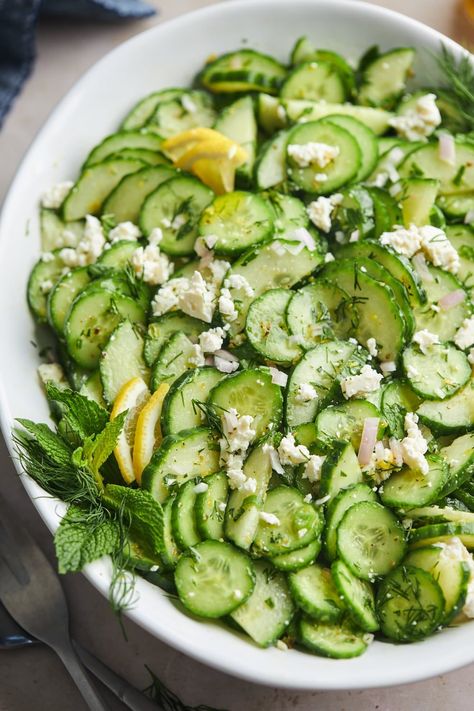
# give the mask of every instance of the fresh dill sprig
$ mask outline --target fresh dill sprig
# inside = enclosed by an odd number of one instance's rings
[[[151,684],[144,691],[149,697],[166,711],[220,711],[206,705],[193,706],[189,706],[185,704],[169,689],[163,683],[146,664],[145,666],[152,679]]]
[[[223,427],[220,415],[218,414],[218,410],[224,412],[228,411],[223,407],[211,404],[196,399],[192,399],[193,412],[196,413],[198,409],[206,419],[210,426],[218,431],[221,436],[224,437]]]
[[[474,70],[470,53],[466,50],[459,60],[445,45],[441,45],[441,49],[435,59],[442,76],[444,85],[437,89],[438,97],[452,106],[456,114],[461,120],[458,130],[465,131],[474,131]],[[448,112],[448,119],[452,117]]]

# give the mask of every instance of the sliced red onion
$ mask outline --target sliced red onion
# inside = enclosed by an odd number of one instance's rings
[[[273,367],[269,367],[270,373],[271,373],[272,383],[273,383],[282,387],[286,387],[288,379],[288,375],[285,373]]]
[[[214,364],[214,359],[212,355],[209,355],[205,357],[205,365],[208,366],[213,366]]]
[[[358,460],[361,466],[365,466],[369,464],[372,456],[377,439],[377,435],[379,424],[379,418],[371,417],[364,419],[361,441],[358,453]]]
[[[401,444],[396,438],[392,437],[389,441],[390,448],[394,457],[394,462],[398,468],[403,465],[403,454]]]
[[[439,135],[439,156],[440,160],[447,163],[451,165],[455,165],[456,161],[456,147],[453,135],[443,133]]]
[[[429,271],[426,262],[424,255],[420,252],[419,252],[413,256],[412,260],[416,270],[420,276],[424,281],[431,282],[433,281],[433,277]]]
[[[466,294],[462,289],[458,289],[443,296],[439,299],[438,304],[441,310],[446,311],[452,308],[462,302],[465,298]]]

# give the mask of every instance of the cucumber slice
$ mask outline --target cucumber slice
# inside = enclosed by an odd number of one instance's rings
[[[214,367],[202,367],[183,373],[172,385],[164,400],[161,424],[164,434],[175,434],[181,431],[202,425],[203,421],[203,414],[196,402],[205,402],[211,389],[225,376]]]
[[[359,483],[363,480],[362,472],[355,452],[352,446],[349,442],[339,441],[335,441],[332,445],[331,451],[326,457],[322,465],[321,471],[320,492],[322,496],[329,496],[333,498],[342,490]]]
[[[351,313],[348,295],[341,289],[335,285],[323,280],[318,280],[299,289],[292,295],[287,307],[286,316],[288,327],[296,342],[306,350],[311,349],[321,341],[330,338],[345,338],[352,332],[353,324],[351,317],[356,318],[355,313]]]
[[[405,287],[411,307],[419,306],[427,299],[417,273],[408,260],[380,244],[380,243],[370,240],[359,241],[339,246],[335,248],[335,253],[339,258],[346,259],[357,259],[359,258],[368,259],[378,263],[388,271],[395,280]]]
[[[295,99],[317,101],[326,101],[336,103],[343,103],[346,98],[346,90],[344,82],[340,74],[332,63],[323,61],[300,63],[287,77],[280,88],[280,96],[285,99]]]
[[[135,104],[122,122],[121,129],[126,130],[134,130],[139,129],[149,122],[156,110],[157,105],[163,101],[168,101],[176,98],[183,94],[185,90],[178,88],[171,88],[151,93],[141,99]]]
[[[439,155],[439,148],[437,142],[425,144],[418,148],[407,156],[399,168],[399,173],[402,178],[408,178],[414,176],[424,177],[439,180],[439,195],[453,197],[464,194],[474,189],[474,144],[455,138],[456,158],[453,164],[443,161]]]
[[[362,186],[354,186],[341,191],[342,199],[336,207],[333,214],[331,231],[334,236],[342,231],[348,241],[355,231],[359,238],[368,238],[373,237],[375,225],[374,205],[370,192]]]
[[[427,459],[429,466],[429,471],[424,475],[405,467],[399,471],[392,473],[389,479],[385,481],[379,492],[383,503],[388,506],[405,510],[416,507],[426,506],[438,500],[448,477],[448,469],[444,460],[434,455],[429,455]]]
[[[468,481],[474,473],[474,434],[467,434],[456,438],[450,445],[442,448],[439,453],[442,458],[446,461],[449,470],[448,477],[443,489],[441,496],[447,496]]]
[[[187,609],[198,616],[209,618],[217,618],[229,614],[250,597],[255,585],[255,571],[251,560],[247,555],[227,543],[207,540],[198,544],[179,559],[175,572],[175,582],[180,600]]]
[[[275,571],[268,562],[255,561],[254,565],[256,578],[254,591],[248,600],[231,613],[231,617],[260,647],[267,647],[274,643],[284,632],[293,617],[295,610],[284,575]]]
[[[195,489],[197,484],[197,480],[191,480],[181,485],[178,490],[173,502],[171,518],[172,535],[179,548],[183,551],[195,545],[202,540],[197,528],[194,513],[197,495]]]
[[[64,327],[64,332],[69,355],[81,366],[90,370],[98,367],[102,351],[109,338],[122,319],[129,319],[130,323],[141,324],[145,322],[145,315],[140,304],[130,297],[98,287],[92,285],[75,299],[67,316]]]
[[[164,438],[142,474],[142,488],[150,492],[157,501],[162,502],[166,499],[171,487],[179,487],[189,479],[202,478],[219,471],[219,449],[214,431],[207,428],[202,427],[183,432],[178,435],[170,435]]]
[[[350,442],[354,450],[358,451],[365,419],[369,417],[374,418],[380,418],[380,412],[374,404],[366,400],[350,400],[338,405],[329,406],[320,412],[316,418],[317,440],[324,448],[332,448],[335,440],[345,440]],[[382,421],[378,431],[377,440],[383,437],[384,425]]]
[[[225,472],[221,472],[207,477],[205,484],[209,487],[205,491],[197,493],[194,511],[196,529],[201,538],[206,539],[221,540],[224,535],[224,525],[225,513],[229,492],[228,479]]]
[[[363,634],[346,625],[340,625],[313,621],[303,618],[299,624],[299,640],[304,647],[320,656],[338,659],[347,659],[359,656],[364,653],[367,648],[367,637]]]
[[[52,258],[47,261],[41,259],[36,263],[31,272],[28,280],[27,289],[27,296],[28,304],[36,320],[40,323],[46,322],[48,310],[47,311],[48,294],[58,282],[62,275],[64,268],[64,263],[60,256],[60,249],[51,252]]]
[[[378,282],[364,272],[365,266],[359,267],[358,262],[352,263],[348,260],[341,259],[326,265],[321,274],[323,278],[332,281],[349,294],[355,306],[359,317],[355,332],[355,336],[360,343],[367,343],[369,338],[375,338],[378,345],[378,356],[381,361],[395,361],[403,348],[405,337],[405,321],[402,313],[395,299],[394,292],[387,284]]]
[[[172,528],[172,513],[175,497],[171,495],[163,505],[163,542],[162,561],[166,569],[174,569],[180,556],[180,551],[173,537]]]
[[[393,108],[405,88],[406,81],[411,70],[415,55],[415,51],[411,48],[397,48],[379,55],[374,59],[366,63],[362,60],[363,67],[361,80],[362,84],[358,96],[358,102],[363,105],[374,106],[380,106],[384,108]]]
[[[166,101],[159,102],[149,124],[156,125],[157,131],[166,138],[196,127],[209,127],[213,126],[216,120],[216,113],[214,109],[211,97],[204,92],[198,91],[185,91],[180,97]],[[183,99],[186,97],[187,101]]]
[[[361,580],[355,576],[353,574],[343,561],[339,560],[333,563],[331,567],[332,580],[339,596],[341,597],[354,623],[366,632],[373,633],[379,629],[379,625],[375,610],[375,603],[374,594],[371,585],[365,581]]]
[[[344,608],[332,577],[330,570],[319,565],[314,564],[289,575],[288,579],[290,590],[296,605],[313,619],[325,622],[335,622],[341,618]]]
[[[384,232],[392,230],[393,225],[400,224],[402,220],[401,214],[401,210],[397,201],[387,192],[381,188],[370,186],[367,189],[372,198],[374,210],[375,230],[375,236],[378,238]],[[383,264],[387,269],[387,264]]]
[[[128,321],[122,321],[113,332],[103,350],[99,367],[104,397],[107,402],[112,404],[122,386],[134,377],[139,377],[145,381],[149,382],[149,371],[143,360],[143,349],[144,341],[140,332]]]
[[[260,148],[255,166],[255,179],[257,186],[260,190],[265,190],[272,187],[278,186],[284,183],[287,177],[286,172],[286,148],[288,136],[288,131],[280,131]]]
[[[464,289],[470,294],[472,300],[474,297],[474,231],[472,227],[467,225],[448,225],[445,230],[446,235],[453,246],[457,250],[460,260],[460,266],[457,277],[462,284]]]
[[[327,194],[333,192],[354,178],[361,166],[361,151],[356,140],[347,130],[326,120],[308,121],[293,128],[289,133],[287,147],[291,145],[303,145],[314,142],[326,144],[338,148],[339,153],[323,170],[314,164],[307,167],[301,167],[287,154],[287,175],[298,187],[311,194]],[[317,181],[315,176],[323,171],[328,178],[322,182]]]
[[[287,572],[297,571],[313,563],[321,550],[321,541],[316,539],[304,547],[288,553],[285,553],[272,557],[272,564],[278,569]]]
[[[406,548],[404,530],[392,512],[378,503],[365,501],[353,504],[345,513],[337,528],[337,550],[338,554],[356,577],[369,581],[381,576],[385,576],[402,560]]]
[[[335,395],[339,386],[337,379],[346,366],[362,364],[364,358],[359,353],[355,344],[345,341],[335,341],[322,343],[306,353],[290,375],[287,388],[286,409],[286,421],[289,428],[314,420],[317,414]],[[310,383],[316,391],[317,397],[308,402],[301,402],[298,396],[300,385]]]
[[[67,196],[62,206],[62,215],[67,222],[82,219],[88,214],[94,215],[100,212],[104,201],[125,175],[135,172],[144,167],[143,162],[132,159],[110,158],[84,169],[76,183]]]
[[[268,370],[257,368],[235,373],[229,376],[216,385],[209,394],[208,403],[216,409],[219,416],[222,411],[234,408],[239,416],[248,415],[253,416],[252,428],[256,431],[255,440],[259,438],[269,431],[276,430],[281,423],[283,402],[280,387],[272,382],[272,378]]]
[[[337,543],[337,528],[345,513],[351,506],[362,501],[377,502],[377,497],[373,490],[365,484],[362,483],[353,485],[341,490],[333,499],[328,506],[326,518],[326,524],[324,536],[324,545],[326,554],[330,560],[335,560],[337,553],[336,545]]]
[[[277,525],[271,525],[264,521],[260,520],[253,547],[255,553],[264,556],[274,556],[304,547],[319,537],[323,526],[323,518],[320,512],[314,508],[311,504],[305,503],[303,495],[295,489],[283,485],[271,490],[267,495],[263,510],[276,516],[279,522]]]
[[[302,201],[295,197],[274,191],[270,191],[265,195],[261,195],[265,199],[268,197],[274,217],[273,226],[276,234],[284,237],[285,233],[292,231],[300,227],[308,228],[309,224],[309,218],[307,214],[306,207]]]
[[[337,125],[348,131],[356,140],[359,146],[361,154],[361,161],[359,169],[353,179],[353,183],[359,183],[366,179],[373,171],[378,161],[379,153],[377,140],[374,131],[357,119],[353,117],[345,115],[336,115],[328,116],[328,121]]]
[[[248,157],[245,163],[237,169],[237,176],[241,176],[247,181],[251,180],[255,159],[257,139],[257,126],[253,101],[251,96],[246,96],[239,99],[224,109],[217,118],[214,128],[218,131],[241,145],[246,152]]]
[[[473,209],[474,209],[474,191],[471,191],[463,193],[457,193],[446,195],[440,195],[438,198],[437,203],[444,214],[451,218],[455,218],[466,217],[467,213]]]
[[[159,164],[168,164],[169,162],[167,158],[162,153],[144,148],[125,148],[117,152],[111,154],[110,158],[118,158],[137,159],[150,166],[155,166]]]
[[[222,55],[206,66],[199,76],[201,84],[213,93],[234,93],[252,91],[265,91],[271,93],[276,93],[286,73],[285,68],[272,57],[250,49],[244,49]]]
[[[470,312],[467,299],[447,310],[441,309],[437,311],[432,309],[432,305],[437,306],[439,300],[445,295],[451,292],[462,288],[460,282],[451,274],[439,268],[427,266],[428,276],[422,276],[422,283],[427,295],[427,304],[414,309],[417,330],[427,329],[439,336],[440,341],[451,341],[465,318],[469,318]]]
[[[262,241],[271,236],[273,229],[273,216],[271,208],[259,195],[253,193],[241,191],[235,191],[215,198],[203,211],[199,222],[199,234],[204,236],[211,235],[217,237],[214,249],[216,254],[220,254],[233,256],[239,254],[253,245]]]
[[[83,383],[80,387],[79,392],[81,394],[105,408],[107,407],[103,395],[103,389],[98,369],[92,373]]]
[[[412,224],[419,226],[430,224],[430,215],[435,202],[439,187],[439,181],[435,179],[421,178],[406,178],[401,183],[400,192],[397,196],[402,208],[403,223],[407,228]]]
[[[432,575],[420,568],[407,565],[402,565],[383,580],[377,594],[376,607],[380,622],[382,633],[388,638],[400,642],[409,642],[418,640],[428,636],[436,630],[443,618],[445,603],[441,588]]]
[[[62,336],[65,320],[73,301],[78,295],[91,281],[87,267],[82,267],[71,271],[62,276],[50,292],[47,302],[47,311],[48,321],[60,337]]]
[[[230,333],[234,335],[243,329],[249,306],[253,299],[257,297],[267,290],[274,288],[289,288],[313,272],[322,260],[322,255],[318,249],[311,252],[305,247],[295,255],[294,250],[295,242],[279,239],[260,245],[256,245],[234,262],[227,276],[237,274],[243,276],[254,290],[254,297],[246,296],[241,289],[230,288],[231,295],[238,313],[237,319],[231,323]]]
[[[471,366],[465,354],[453,345],[447,344],[434,344],[426,354],[422,353],[418,345],[412,345],[404,351],[402,359],[403,367],[408,380],[414,391],[423,399],[436,400],[444,400],[450,397],[460,390],[471,377]]]
[[[330,50],[322,49],[317,49],[307,37],[301,37],[295,44],[291,54],[291,64],[294,65],[304,62],[316,62],[323,61],[331,64],[338,70],[345,85],[348,94],[352,94],[353,89],[355,84],[354,73],[347,61],[339,54]]]
[[[434,506],[424,507],[413,509],[406,513],[407,518],[414,522],[414,526],[426,526],[427,524],[454,523],[454,524],[463,523],[474,524],[474,513],[463,510],[458,510],[448,507],[443,508],[439,506],[435,505]]]
[[[128,221],[138,223],[141,207],[148,195],[158,188],[162,183],[176,175],[176,171],[171,167],[166,165],[148,166],[125,176],[109,195],[103,205],[103,213],[113,215],[117,223]]]
[[[150,323],[148,327],[145,339],[144,352],[144,356],[146,364],[151,367],[156,360],[164,343],[173,335],[178,332],[181,332],[190,339],[191,343],[197,343],[199,335],[208,327],[204,322],[178,311],[174,311],[165,314]]]
[[[116,269],[124,269],[129,264],[133,254],[137,248],[138,244],[135,240],[120,240],[111,245],[108,249],[104,251],[97,261],[97,264],[104,266],[112,267]]]
[[[442,523],[438,524],[426,525],[411,530],[409,534],[409,543],[411,549],[442,542],[447,542],[454,537],[458,537],[469,550],[474,550],[474,523],[461,521],[463,522]]]
[[[198,234],[198,221],[202,212],[211,202],[214,196],[212,191],[195,178],[182,175],[168,180],[163,183],[145,199],[140,213],[139,224],[144,235],[148,237],[155,227],[162,229],[163,237],[160,243],[160,250],[172,256],[185,256],[194,254],[194,244]]]
[[[95,164],[100,163],[111,156],[125,149],[147,149],[153,151],[159,151],[163,140],[156,132],[144,130],[126,131],[120,131],[108,136],[91,151],[83,165],[82,170]]]
[[[41,252],[48,252],[67,247],[75,247],[83,235],[84,225],[82,221],[70,222],[66,224],[61,218],[55,210],[41,207],[40,212],[40,226],[41,248]]]
[[[171,384],[187,371],[196,367],[194,361],[192,360],[194,353],[193,345],[190,339],[181,332],[177,332],[170,336],[161,349],[157,358],[152,368],[151,377],[151,389],[154,391],[163,383]]]
[[[401,439],[405,436],[404,421],[406,413],[416,411],[422,401],[420,399],[408,383],[400,380],[396,380],[388,384],[383,390],[381,408],[383,416],[388,424],[388,428],[392,436]]]
[[[265,359],[287,366],[301,358],[302,351],[300,347],[291,340],[286,321],[286,310],[292,297],[292,292],[284,289],[273,289],[267,291],[251,303],[247,316],[245,331],[248,339],[253,348]]]
[[[470,575],[470,568],[465,562],[457,560],[443,554],[442,548],[438,545],[431,545],[409,552],[405,559],[404,564],[425,570],[437,581],[442,591],[445,602],[445,609],[441,624],[448,625],[454,617],[461,612],[466,599]]]
[[[467,384],[450,399],[442,401],[427,401],[421,404],[417,411],[421,421],[425,424],[437,434],[460,434],[474,430],[474,379],[472,378]]]

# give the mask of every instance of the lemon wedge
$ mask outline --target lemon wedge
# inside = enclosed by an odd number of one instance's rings
[[[115,400],[110,417],[111,420],[115,419],[121,413],[128,409],[125,423],[114,450],[114,454],[122,476],[127,485],[135,480],[135,473],[133,465],[132,453],[135,437],[135,432],[139,415],[142,409],[150,397],[150,392],[145,382],[140,377],[135,377],[124,384],[119,391]]]
[[[161,148],[173,162],[179,159],[181,155],[194,146],[203,141],[219,138],[223,135],[212,129],[204,127],[197,127],[179,133],[165,140],[162,144]]]
[[[133,467],[136,481],[140,485],[142,473],[144,469],[150,461],[154,451],[161,442],[162,438],[160,423],[160,418],[164,399],[169,389],[169,384],[162,383],[158,388],[151,396],[140,412],[136,423],[135,434],[133,449]]]

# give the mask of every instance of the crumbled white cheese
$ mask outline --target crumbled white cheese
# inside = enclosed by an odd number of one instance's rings
[[[240,415],[235,408],[231,408],[223,413],[221,417],[223,434],[223,440],[226,451],[233,453],[240,451],[244,453],[255,436],[256,432],[252,427],[254,419],[251,415]]]
[[[91,215],[86,215],[84,231],[83,235],[75,249],[71,248],[64,248],[60,251],[59,255],[63,262],[68,267],[86,266],[94,263],[102,253],[106,242],[101,223],[97,218]]]
[[[221,357],[216,354],[214,357],[214,365],[219,371],[227,374],[231,374],[237,370],[239,366],[239,361],[230,361]]]
[[[406,436],[401,442],[401,450],[404,463],[414,470],[419,472],[425,476],[429,470],[429,465],[424,455],[427,452],[428,444],[418,426],[418,416],[414,413],[406,413],[404,421],[404,427],[406,432]]]
[[[152,302],[152,311],[154,316],[160,316],[177,307],[178,303],[178,296],[184,287],[183,282],[188,281],[179,277],[171,280],[162,286],[157,292]]]
[[[256,492],[257,484],[256,479],[252,477],[247,477],[244,482],[243,482],[239,488],[239,490],[245,492],[250,493],[254,493]]]
[[[269,454],[271,465],[273,470],[279,474],[284,474],[284,470],[279,458],[278,453],[275,448],[271,444],[265,443],[262,448],[262,451]]]
[[[168,281],[174,269],[174,264],[171,262],[166,254],[161,253],[159,247],[150,243],[145,247],[138,247],[133,253],[131,259],[131,264],[136,274],[143,279],[144,282],[153,286],[157,285],[161,285]]]
[[[283,437],[278,447],[278,454],[280,461],[283,466],[287,465],[294,466],[309,461],[310,457],[310,453],[306,446],[302,445],[296,445],[294,435],[291,433]]]
[[[208,353],[214,353],[221,349],[225,335],[225,331],[220,327],[216,327],[200,334],[199,339],[199,344],[203,352]]]
[[[55,255],[51,252],[44,252],[41,256],[41,261],[44,263],[48,263],[54,261],[55,257]]]
[[[314,387],[309,383],[301,383],[298,388],[296,396],[296,401],[298,402],[305,403],[309,402],[317,397],[317,393]]]
[[[194,493],[198,494],[203,493],[207,491],[209,487],[207,483],[205,482],[199,482],[193,489]]]
[[[270,372],[272,383],[277,385],[281,387],[286,387],[288,380],[288,375],[282,371],[274,367],[270,366],[267,368]]]
[[[314,182],[317,183],[323,183],[327,181],[328,179],[328,175],[324,173],[316,173],[314,176]]]
[[[285,240],[293,241],[298,243],[295,249],[295,245],[285,245],[286,250],[293,254],[298,254],[305,246],[311,251],[316,250],[316,244],[314,239],[310,232],[304,227],[299,227],[284,235]]]
[[[360,233],[358,229],[352,231],[349,239],[350,244],[358,241],[360,237]],[[365,268],[361,267],[361,270]]]
[[[474,348],[472,348],[469,353],[467,357],[468,357],[468,360],[471,365],[474,365]]]
[[[267,524],[272,526],[276,526],[280,525],[280,520],[275,514],[266,512],[262,510],[259,514],[259,516],[260,520]]]
[[[195,271],[190,279],[184,279],[184,288],[180,289],[178,295],[178,308],[188,315],[202,320],[208,323],[212,321],[215,308],[215,300],[216,296],[214,287],[210,284],[207,284],[199,272]]]
[[[230,323],[234,321],[238,318],[238,312],[236,309],[229,289],[224,287],[221,290],[218,303],[219,307],[219,311],[221,315],[226,322]]]
[[[442,548],[441,555],[451,561],[458,561],[467,564],[470,574],[465,602],[462,611],[468,618],[474,618],[474,561],[472,556],[458,537],[454,537],[445,542],[435,543],[436,547]]]
[[[324,257],[324,263],[329,263],[336,260],[334,256],[331,252],[327,252]]]
[[[45,279],[47,280],[43,280],[40,284],[40,289],[41,293],[45,295],[49,293],[52,289],[54,285],[52,280],[50,279]]]
[[[342,194],[336,193],[329,197],[321,196],[309,203],[306,209],[309,218],[316,227],[326,233],[327,233],[331,230],[332,222],[331,220],[332,214],[336,206],[339,205],[343,198]]]
[[[396,226],[394,231],[381,233],[380,240],[381,244],[391,247],[398,253],[410,258],[421,250],[429,261],[434,265],[454,274],[458,272],[460,265],[459,255],[443,231],[439,228],[429,225],[418,227],[412,224],[407,228]]]
[[[189,365],[193,367],[202,367],[205,363],[205,358],[201,348],[199,344],[193,344],[192,346],[191,353],[187,360]]]
[[[425,329],[416,332],[413,336],[413,342],[417,344],[424,355],[428,354],[433,345],[436,345],[440,343],[439,336],[430,332],[429,330]]]
[[[230,267],[230,263],[224,260],[220,260],[214,259],[207,264],[207,268],[210,273],[212,283],[216,289],[220,288],[225,275]]]
[[[464,320],[454,336],[454,342],[462,351],[474,345],[474,316],[465,319]]]
[[[369,353],[372,357],[376,357],[378,353],[377,343],[375,338],[372,337],[367,340],[366,346],[367,344],[367,349]]]
[[[171,229],[176,232],[187,223],[188,219],[187,215],[181,214],[177,214],[179,215],[176,215],[171,223],[170,228]]]
[[[416,254],[421,249],[421,241],[418,228],[413,224],[408,228],[396,226],[393,232],[383,232],[380,237],[380,241],[382,245],[391,247],[393,249],[398,253],[410,258]]]
[[[407,369],[406,367],[406,372],[409,379],[415,379],[419,378],[419,372],[417,368],[411,364],[408,364]]]
[[[161,242],[163,238],[163,233],[160,227],[154,227],[148,237],[148,243],[155,246],[158,246]]]
[[[196,112],[197,110],[197,106],[196,104],[188,94],[183,94],[181,97],[181,104],[183,108],[186,112],[191,114]]]
[[[409,110],[406,114],[393,117],[389,119],[388,123],[396,130],[398,135],[410,141],[418,141],[430,136],[441,122],[441,115],[436,103],[436,94],[429,93],[421,97],[417,100],[413,109]]]
[[[340,153],[340,147],[318,142],[309,142],[305,144],[292,144],[288,145],[287,150],[288,155],[294,160],[297,165],[303,168],[308,167],[315,163],[319,168],[324,168],[330,164]]]
[[[352,397],[365,397],[368,393],[375,392],[379,389],[381,380],[383,379],[383,375],[379,373],[370,366],[366,364],[362,368],[360,373],[356,375],[351,375],[342,379],[340,384],[342,392],[345,398],[348,399]]]
[[[464,218],[464,223],[466,224],[470,224],[474,223],[474,211],[472,208],[470,211],[469,209]]]
[[[393,361],[385,361],[380,363],[380,368],[385,378],[389,373],[395,372],[397,368],[396,363]]]
[[[71,190],[74,184],[72,181],[63,181],[52,186],[42,195],[41,202],[43,207],[51,209],[58,209]]]
[[[135,241],[141,237],[141,233],[139,229],[135,224],[130,221],[126,221],[120,223],[115,227],[110,230],[108,237],[109,241],[112,243],[123,240],[131,241]]]
[[[398,166],[404,158],[404,151],[398,147],[394,147],[385,154],[381,159],[378,166],[378,171],[374,177],[370,184],[376,187],[384,187],[389,179],[392,183],[396,183],[399,179],[399,175],[397,169]]]
[[[281,651],[288,651],[288,649],[289,649],[287,644],[281,640],[278,640],[276,643],[275,647]]]
[[[245,277],[239,274],[232,274],[224,280],[224,288],[230,289],[231,288],[238,290],[242,290],[247,297],[252,298],[255,294],[254,290],[249,283]]]
[[[307,479],[312,483],[319,481],[321,477],[321,469],[323,464],[325,460],[325,456],[314,455],[310,455],[309,459],[306,463],[304,468],[303,477]]]

